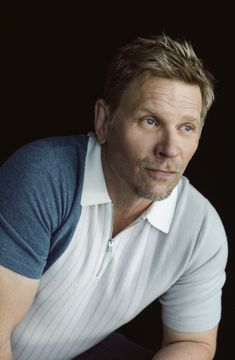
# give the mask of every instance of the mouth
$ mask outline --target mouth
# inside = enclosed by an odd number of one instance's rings
[[[161,169],[156,169],[146,168],[146,169],[151,176],[155,178],[167,178],[172,176],[176,174],[176,172],[174,171],[165,170]]]

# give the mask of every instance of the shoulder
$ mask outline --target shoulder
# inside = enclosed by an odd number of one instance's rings
[[[51,218],[52,228],[56,227],[61,219],[64,218],[76,199],[80,197],[83,181],[86,150],[88,140],[88,136],[67,136],[65,137],[54,137],[39,140],[24,146],[14,153],[0,168],[0,196],[1,210],[4,214],[6,218],[12,218],[11,209],[17,209],[15,212],[23,211],[32,214],[39,209],[44,214],[45,221]],[[60,214],[60,216],[55,216],[55,214]]]
[[[43,138],[27,144],[18,149],[6,162],[11,161],[17,160],[25,163],[25,165],[37,165],[48,164],[48,160],[58,160],[62,162],[68,160],[68,154],[70,159],[72,159],[75,157],[81,157],[85,156],[88,140],[88,136],[84,135],[78,135],[76,136],[64,136]]]
[[[191,184],[187,178],[183,177],[179,185],[178,200],[177,204],[178,210],[181,214],[181,221],[184,222],[186,231],[191,234],[197,244],[201,243],[206,248],[215,250],[222,247],[226,253],[227,245],[227,239],[225,229],[221,218],[218,212],[212,203],[200,192]]]
[[[84,134],[80,136],[70,136],[52,137],[38,140],[21,147],[4,162],[0,169],[0,181],[7,182],[14,179],[18,181],[21,180],[28,182],[50,175],[52,176],[57,173],[66,174],[66,168],[73,172],[79,172],[79,166],[84,165],[88,139]]]
[[[199,206],[201,211],[203,207],[204,208],[206,209],[209,204],[209,202],[207,198],[197,189],[190,183],[189,179],[184,176],[183,176],[178,186],[178,194],[179,194],[178,198],[181,204],[187,206],[189,205],[193,206],[192,210],[197,210]]]
[[[183,176],[180,183],[178,187],[178,200],[179,208],[182,208],[183,211],[187,211],[191,217],[203,220],[206,216],[219,218],[218,212],[209,200],[197,189],[193,186],[187,178]]]
[[[1,250],[0,263],[26,276],[40,276],[48,259],[49,252],[57,246],[61,249],[61,244],[64,240],[69,241],[74,230],[80,214],[80,198],[82,190],[86,151],[88,136],[71,136],[67,137],[58,137],[42,139],[26,145],[16,151],[0,168],[0,202],[1,206],[0,223]],[[57,256],[61,254],[58,250]]]

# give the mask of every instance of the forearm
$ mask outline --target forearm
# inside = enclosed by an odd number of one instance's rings
[[[36,293],[39,284],[39,280],[32,279],[25,277],[10,270],[0,265],[0,360],[12,360],[11,341],[11,335],[16,326],[20,323],[30,308]]]
[[[179,342],[171,344],[170,344],[163,348],[154,356],[153,360],[212,360],[214,354],[212,354],[209,348],[206,344],[201,343],[189,342]]]
[[[2,339],[0,337],[0,360],[11,360],[13,359],[12,354],[11,347],[10,338]]]

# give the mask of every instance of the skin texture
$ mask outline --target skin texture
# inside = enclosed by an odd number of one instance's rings
[[[113,236],[119,233],[147,208],[154,201],[160,201],[168,196],[179,181],[198,146],[203,125],[201,119],[202,101],[200,89],[197,85],[193,85],[170,79],[153,76],[145,81],[136,78],[124,92],[120,100],[119,106],[115,112],[111,115],[109,106],[104,100],[99,99],[96,104],[95,115],[95,127],[97,136],[102,148],[102,163],[107,187],[113,203],[114,215]],[[155,355],[154,360],[189,359],[212,360],[216,346],[217,327],[207,332],[201,333],[181,333],[164,327],[164,339],[162,349]]]
[[[10,341],[11,334],[14,329],[20,322],[26,314],[30,307],[33,301],[38,287],[39,281],[22,276],[12,271],[0,266],[0,360],[12,360]]]
[[[153,360],[212,360],[215,354],[216,347],[216,343],[218,327],[217,326],[209,331],[205,332],[197,333],[185,333],[177,332],[164,326],[163,337],[163,345],[161,350],[154,356]]]
[[[135,80],[123,94],[118,109],[114,114],[110,114],[109,107],[103,99],[97,100],[95,124],[97,136],[102,146],[102,162],[108,190],[113,202],[114,212],[114,223],[113,236],[118,233],[150,205],[153,200],[161,200],[168,196],[179,180],[197,148],[202,128],[200,117],[201,113],[201,95],[198,87],[177,81],[155,77],[151,77],[147,81]],[[12,360],[10,341],[12,331],[23,318],[31,306],[38,288],[39,281],[27,278],[17,274],[3,267],[0,267],[0,360]],[[209,360],[213,358],[215,348],[217,328],[205,333],[179,333],[164,327],[164,338],[163,349],[155,355],[154,359],[163,360],[192,359]]]
[[[96,132],[99,140],[102,145],[102,160],[107,186],[114,204],[116,225],[118,230],[125,226],[148,207],[154,200],[162,200],[169,195],[180,179],[198,146],[202,128],[201,116],[202,102],[200,88],[196,86],[173,80],[152,76],[146,80],[136,79],[122,95],[119,106],[114,114],[110,114],[109,107],[104,100],[98,100],[96,104]]]

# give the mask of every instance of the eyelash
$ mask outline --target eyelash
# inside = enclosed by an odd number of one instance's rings
[[[154,122],[151,124],[147,123],[147,125],[157,125],[157,121],[154,119],[150,117],[146,118],[144,118],[143,121],[145,123],[148,121],[146,120],[150,120]]]
[[[142,119],[143,123],[150,126],[154,126],[152,125],[158,126],[157,120],[153,118],[149,117],[147,117]],[[188,130],[183,131],[186,132],[190,132],[194,130],[194,126],[193,125],[188,123],[187,125],[187,123],[182,125],[181,124],[180,129],[186,128],[187,126]],[[150,125],[148,122],[149,120],[153,122]]]
[[[184,124],[180,127],[182,128],[185,127],[186,128],[187,127],[191,129],[184,132],[189,132],[194,130],[194,127],[190,124]]]

